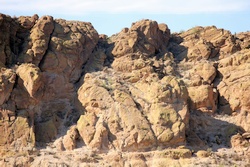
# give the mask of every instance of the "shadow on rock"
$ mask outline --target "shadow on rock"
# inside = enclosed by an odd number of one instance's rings
[[[206,149],[212,149],[212,151],[216,151],[220,148],[229,148],[232,146],[231,145],[230,141],[232,136],[239,133],[241,134],[245,131],[240,127],[223,119],[225,119],[230,116],[221,115],[213,116],[211,114],[203,113],[200,111],[193,111],[195,112],[191,112],[190,116],[189,129],[186,135],[187,135],[187,145],[191,147],[191,148],[195,150]]]

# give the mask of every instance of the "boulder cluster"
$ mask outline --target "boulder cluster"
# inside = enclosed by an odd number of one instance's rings
[[[166,24],[159,24],[155,21],[149,20],[142,20],[132,24],[130,28],[124,28],[121,32],[110,37],[99,35],[91,23],[58,19],[48,16],[22,16],[16,19],[0,13],[0,146],[1,154],[7,154],[6,150],[20,151],[38,149],[47,145],[51,145],[60,151],[84,148],[101,152],[107,152],[114,150],[123,152],[152,151],[163,149],[177,148],[181,146],[192,147],[196,149],[216,146],[243,147],[250,144],[246,136],[250,130],[250,33],[246,32],[233,35],[229,31],[214,27],[195,27],[187,31],[178,33],[172,33]],[[214,115],[221,116],[226,115],[229,121],[216,119]]]

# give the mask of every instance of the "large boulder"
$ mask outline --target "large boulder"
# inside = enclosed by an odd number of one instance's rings
[[[209,85],[202,85],[200,86],[188,87],[188,89],[190,100],[190,109],[193,110],[200,110],[204,112],[215,112],[217,108],[217,93],[216,89],[215,89]]]
[[[239,41],[237,42],[239,42],[242,49],[249,49],[250,47],[250,32],[249,31],[247,32],[242,32],[238,34],[236,34],[236,36]]]
[[[72,150],[76,148],[77,144],[76,145],[76,141],[79,137],[79,134],[77,129],[75,124],[74,126],[70,127],[70,129],[68,130],[66,135],[64,136],[63,141],[64,142],[62,142],[65,149],[68,150]]]
[[[135,23],[133,23],[130,29],[126,28],[121,31],[115,38],[114,49],[112,50],[112,54],[116,57],[120,57],[125,55],[129,53],[137,53],[135,52],[145,53],[148,55],[155,55],[155,54],[166,50],[170,36],[170,30],[169,30],[167,25],[163,24],[159,24],[155,21],[147,20],[142,20]]]
[[[41,95],[43,89],[44,83],[42,74],[39,68],[33,64],[22,64],[17,68],[16,72],[18,76],[22,80],[23,84],[23,85],[28,93],[29,93],[30,97],[42,96]]]

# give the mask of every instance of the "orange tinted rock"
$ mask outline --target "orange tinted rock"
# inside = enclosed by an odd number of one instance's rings
[[[90,147],[99,149],[112,148],[131,151],[136,150],[143,150],[151,148],[158,145],[167,146],[171,146],[178,145],[185,142],[185,124],[188,120],[188,114],[179,115],[178,112],[187,112],[187,89],[174,77],[164,77],[161,81],[158,77],[149,76],[148,78],[149,83],[143,81],[143,79],[133,84],[126,81],[122,85],[119,81],[121,76],[102,72],[98,72],[85,75],[84,83],[78,91],[78,97],[83,106],[88,111],[79,118],[77,125],[79,132],[85,143]],[[94,119],[89,119],[93,117]]]
[[[120,57],[126,55],[124,54],[134,53],[138,52],[147,54],[148,55],[153,55],[157,52],[166,51],[166,47],[168,43],[168,41],[170,37],[170,31],[167,26],[167,25],[162,24],[158,25],[159,24],[155,21],[147,20],[142,20],[135,23],[133,23],[130,29],[127,29],[119,33],[115,40],[115,45],[113,51],[112,49],[112,54],[116,57]]]

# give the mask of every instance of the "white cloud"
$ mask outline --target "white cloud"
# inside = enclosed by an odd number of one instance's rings
[[[163,14],[181,14],[204,13],[209,13],[226,12],[250,10],[250,0],[185,0],[125,0],[62,0],[36,0],[32,1],[28,0],[0,0],[0,11],[16,13],[18,16],[18,13],[24,14],[37,13],[50,14],[79,15],[86,14],[90,14],[94,12],[107,13],[123,13],[134,12],[152,14],[152,13]]]

